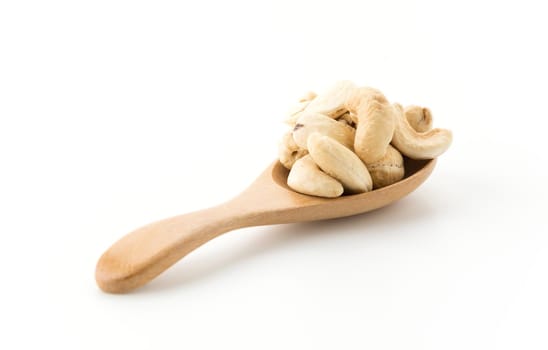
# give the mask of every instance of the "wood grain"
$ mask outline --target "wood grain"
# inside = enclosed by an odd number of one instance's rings
[[[123,293],[144,285],[193,250],[212,239],[226,232],[244,227],[328,219],[353,215],[370,211],[387,205],[410,193],[426,180],[434,168],[436,160],[421,161],[405,159],[406,175],[404,179],[392,185],[366,193],[330,199],[316,197],[299,194],[288,188],[286,182],[288,171],[276,160],[257,178],[255,182],[237,197],[221,205],[151,223],[128,234],[112,245],[99,259],[96,269],[96,282],[103,291],[113,293]]]

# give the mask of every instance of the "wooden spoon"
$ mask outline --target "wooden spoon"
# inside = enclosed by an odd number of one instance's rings
[[[366,193],[330,199],[304,195],[294,192],[286,184],[288,172],[277,160],[268,167],[249,188],[233,199],[218,206],[166,219],[152,223],[128,234],[112,245],[99,259],[96,269],[96,282],[103,291],[113,293],[123,293],[144,285],[193,250],[223,233],[239,228],[253,226],[299,222],[343,217],[366,212],[385,206],[407,195],[423,183],[433,170],[436,160],[417,160],[405,159],[406,177],[400,181],[392,185]]]

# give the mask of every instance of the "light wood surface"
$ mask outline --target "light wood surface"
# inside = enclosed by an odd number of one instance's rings
[[[221,234],[235,229],[244,227],[328,219],[353,215],[370,211],[387,205],[410,193],[426,180],[434,168],[436,160],[421,161],[405,159],[406,175],[404,179],[392,185],[366,193],[329,199],[304,195],[294,192],[286,186],[288,171],[277,161],[267,168],[250,187],[233,199],[218,206],[166,219],[147,225],[128,234],[112,245],[99,259],[96,269],[96,282],[103,291],[113,293],[123,293],[144,285],[193,250]]]

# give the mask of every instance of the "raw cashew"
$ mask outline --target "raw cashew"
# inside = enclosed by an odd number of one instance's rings
[[[294,127],[298,118],[303,110],[307,107],[310,102],[308,101],[302,101],[292,106],[288,111],[288,116],[284,121],[284,123],[288,124],[289,126]]]
[[[394,116],[395,112],[394,108],[387,100],[381,92],[375,89],[369,88],[360,88],[355,91],[353,95],[349,98],[346,105],[349,111],[357,116],[357,121],[356,134],[354,142],[354,149],[357,155],[367,164],[375,162],[383,158],[389,145],[393,135],[395,126]]]
[[[338,197],[343,193],[344,189],[340,182],[320,170],[309,154],[296,161],[290,171],[287,179],[287,183],[289,187],[296,191],[304,194],[330,198]]]
[[[403,158],[399,151],[389,145],[385,156],[381,159],[373,163],[367,165],[367,168],[371,176],[373,183],[373,187],[376,189],[390,185],[400,180],[404,177],[404,163]]]
[[[354,128],[356,127],[356,121],[354,120],[355,116],[353,116],[348,112],[345,113],[336,119],[339,122],[345,123],[345,124]]]
[[[332,118],[337,118],[346,112],[345,104],[349,97],[353,94],[356,87],[351,81],[341,81],[326,92],[315,97],[305,109],[305,112],[310,112],[323,114]]]
[[[404,107],[404,113],[407,120],[411,127],[418,132],[422,133],[431,130],[433,122],[432,115],[428,108],[414,105]]]
[[[310,135],[307,142],[309,153],[316,164],[327,174],[340,181],[347,193],[358,193],[370,191],[372,188],[372,180],[366,167],[355,153],[330,137],[315,132]]]
[[[294,131],[285,135],[279,148],[280,160],[291,171],[288,180],[289,186],[298,192],[325,197],[337,197],[343,192],[347,194],[364,192],[390,185],[400,180],[405,176],[404,159],[430,159],[438,156],[447,150],[452,140],[452,132],[444,129],[432,129],[432,114],[428,108],[414,105],[410,105],[404,108],[398,104],[391,104],[381,91],[370,87],[357,87],[350,81],[341,81],[325,93],[318,95],[310,91],[299,100],[299,104],[291,111],[288,121]]]
[[[321,114],[305,112],[298,119],[293,131],[293,139],[298,146],[303,149],[307,149],[307,139],[311,133],[316,132],[331,137],[345,146],[350,149],[352,149],[354,141],[355,131],[352,127]]]
[[[312,91],[309,91],[301,97],[299,101],[300,102],[307,102],[311,101],[317,97],[317,95],[316,93]]]
[[[296,144],[294,140],[291,132],[287,132],[283,137],[279,144],[278,151],[280,161],[287,169],[291,169],[295,162],[297,160],[309,153],[306,150],[301,148]]]
[[[392,141],[393,146],[397,148],[402,154],[410,158],[417,159],[432,159],[437,157],[446,151],[449,147],[452,141],[452,134],[450,130],[436,128],[426,132],[420,133],[414,130],[407,120],[401,107],[397,104],[393,106],[397,112],[395,117],[396,125]]]
[[[381,103],[388,103],[388,101],[384,95],[380,90],[374,88],[368,87],[362,87],[354,89],[348,96],[348,98],[345,103],[346,109],[352,113],[358,109],[360,105],[366,104],[373,100],[376,100]]]
[[[294,127],[298,118],[299,118],[300,114],[309,104],[317,95],[313,91],[309,91],[299,99],[299,102],[293,106],[288,110],[288,116],[284,122],[292,127]]]

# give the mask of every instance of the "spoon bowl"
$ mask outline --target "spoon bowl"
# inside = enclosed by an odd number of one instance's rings
[[[436,160],[416,160],[405,158],[405,177],[397,183],[362,194],[348,195],[330,199],[304,195],[291,190],[287,185],[288,170],[276,160],[249,187],[236,197],[221,205],[151,223],[128,234],[113,244],[99,259],[96,269],[96,282],[103,291],[113,293],[123,293],[144,285],[186,255],[201,245],[225,232],[245,227],[329,219],[354,215],[374,210],[392,203],[413,191],[427,179],[436,164]]]

